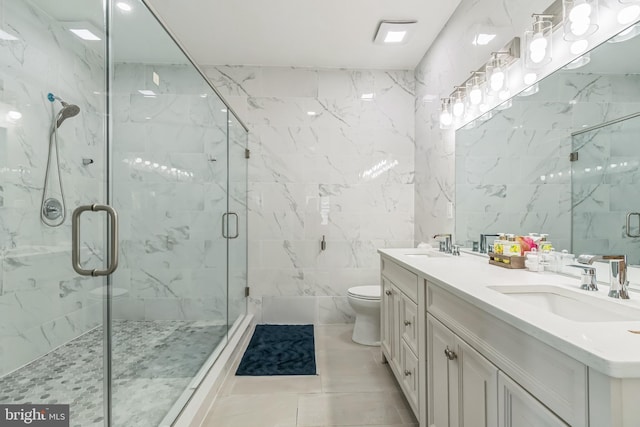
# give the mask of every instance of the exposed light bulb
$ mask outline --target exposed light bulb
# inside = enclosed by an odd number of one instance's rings
[[[505,101],[510,98],[510,92],[508,89],[504,89],[499,91],[498,96],[500,100]]]
[[[480,85],[474,85],[472,89],[469,93],[469,97],[471,104],[476,105],[480,104],[482,101],[482,91],[479,86]]]
[[[485,112],[489,111],[489,106],[485,103],[483,103],[479,105],[479,109],[481,113],[487,113]]]
[[[534,83],[537,79],[537,74],[533,72],[528,72],[523,76],[523,80],[525,84],[530,85]]]
[[[637,20],[640,15],[640,5],[631,5],[624,8],[618,12],[617,16],[617,20],[619,23],[624,25],[629,24]]]
[[[548,45],[548,41],[541,32],[534,33],[534,35],[529,45],[530,58],[532,62],[537,64],[543,61],[546,55]]]
[[[441,125],[446,127],[451,125],[453,121],[453,117],[449,111],[443,111],[440,116],[440,121]]]
[[[490,85],[492,90],[495,91],[499,91],[504,85],[505,79],[505,75],[503,71],[499,68],[497,68],[493,70],[490,80]]]
[[[571,44],[570,49],[571,53],[577,55],[582,53],[586,51],[588,47],[588,41],[586,40],[578,40]]]
[[[591,20],[590,16],[592,11],[591,5],[585,2],[582,2],[577,4],[573,7],[569,13],[570,30],[573,34],[577,36],[581,36],[587,33],[591,24]]]
[[[463,116],[465,108],[464,109],[464,104],[461,98],[458,98],[455,102],[453,106],[453,115],[457,117],[459,117]]]

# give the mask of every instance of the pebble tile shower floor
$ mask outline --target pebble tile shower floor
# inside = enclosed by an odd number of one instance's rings
[[[113,425],[127,427],[149,427],[158,425],[212,352],[224,337],[226,327],[203,322],[183,321],[135,321],[122,320],[113,322],[113,354],[112,361],[113,381]],[[50,403],[70,404],[71,426],[82,427],[103,426],[103,328],[98,327],[12,373],[0,378],[0,403]]]

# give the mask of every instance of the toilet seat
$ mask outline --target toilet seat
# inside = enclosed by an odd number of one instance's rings
[[[359,299],[364,300],[380,300],[381,294],[381,286],[359,286],[353,287],[348,289],[348,296]]]

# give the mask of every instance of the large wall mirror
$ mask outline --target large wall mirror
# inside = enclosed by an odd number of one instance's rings
[[[590,62],[582,67],[570,69],[571,65],[557,71],[511,100],[506,109],[495,109],[473,125],[456,131],[456,240],[465,246],[479,240],[481,234],[501,232],[525,234],[532,232],[548,233],[556,250],[567,249],[573,253],[626,254],[631,264],[640,264],[640,236],[640,226],[640,216],[632,214],[640,211],[640,54],[640,36],[619,42],[626,37],[617,37],[589,52]],[[631,227],[627,230],[627,216],[631,212]]]

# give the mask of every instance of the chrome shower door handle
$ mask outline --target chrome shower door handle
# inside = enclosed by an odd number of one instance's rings
[[[235,239],[239,237],[239,218],[237,213],[233,212],[229,212],[228,215],[233,216],[235,219],[235,234],[228,237],[230,239]]]
[[[633,216],[637,216],[640,224],[640,212],[629,212],[626,217],[626,233],[627,237],[635,238],[640,237],[640,234],[631,234],[631,217]]]
[[[228,238],[228,236],[226,232],[227,227],[226,226],[226,222],[228,214],[226,211],[222,216],[222,237],[224,238]]]
[[[118,268],[118,239],[119,231],[118,216],[116,211],[111,206],[98,204],[81,206],[75,209],[72,218],[72,264],[73,268],[78,274],[86,276],[106,276],[111,274]],[[81,265],[81,257],[80,250],[81,246],[80,227],[80,216],[87,211],[98,212],[102,211],[107,212],[110,219],[110,255],[109,264],[105,270],[92,269],[94,270],[83,269]]]

